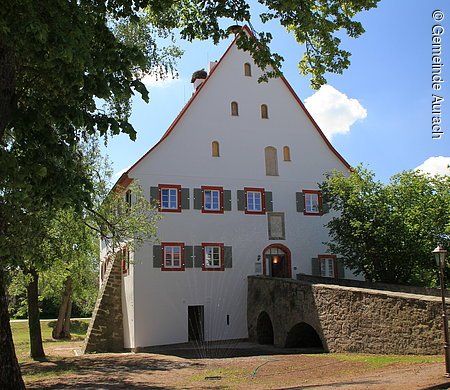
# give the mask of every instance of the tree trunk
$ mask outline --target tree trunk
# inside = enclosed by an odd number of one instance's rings
[[[71,338],[70,331],[70,321],[72,306],[72,300],[70,295],[70,299],[68,303],[67,308],[65,319],[63,332],[64,336],[64,338],[69,339]]]
[[[69,275],[66,279],[64,283],[64,289],[61,304],[59,308],[57,323],[55,327],[52,332],[52,338],[57,339],[70,338],[70,318],[72,302],[71,298],[72,292],[72,279]],[[66,319],[68,316],[69,326],[66,325]]]
[[[3,272],[0,268],[0,388],[4,390],[21,390],[25,389],[15,351],[9,319],[8,306],[6,296],[6,292],[4,284],[4,277]]]
[[[37,271],[33,267],[26,272],[33,277],[31,281],[27,286],[28,321],[29,325],[30,347],[30,356],[36,360],[45,358],[45,355],[42,342],[42,336],[41,332],[39,311],[38,300],[38,275]]]

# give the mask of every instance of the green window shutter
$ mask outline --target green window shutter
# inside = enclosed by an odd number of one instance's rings
[[[153,267],[156,268],[161,268],[162,264],[162,246],[160,245],[153,245]]]
[[[224,267],[227,268],[232,268],[232,247],[230,246],[224,246]]]
[[[181,208],[184,209],[189,209],[190,207],[190,203],[189,188],[181,188]]]
[[[304,212],[304,206],[305,202],[304,197],[304,193],[302,192],[296,192],[296,204],[297,212]]]
[[[150,201],[151,203],[156,202],[158,202],[158,204],[160,200],[159,189],[158,187],[150,187]]]
[[[319,258],[312,258],[312,275],[315,276],[321,276],[320,263]]]
[[[184,249],[184,256],[185,268],[193,268],[193,247],[191,246],[185,246]]]
[[[266,212],[270,212],[273,211],[273,199],[272,192],[266,191],[264,195],[265,197],[265,210]]]
[[[329,212],[330,211],[330,207],[329,203],[322,203],[322,208],[321,210],[322,214],[325,214]]]
[[[203,203],[202,196],[202,190],[199,188],[194,188],[194,209],[199,210],[203,209],[202,208],[202,201]]]
[[[223,201],[224,211],[230,211],[232,210],[231,195],[231,191],[229,190],[224,190],[223,193]]]
[[[203,260],[203,250],[202,246],[194,246],[194,267],[197,268],[202,268]]]
[[[240,211],[244,211],[246,202],[245,201],[245,191],[243,190],[238,190],[237,193],[237,209]]]
[[[342,258],[337,258],[336,261],[336,265],[337,273],[336,277],[340,279],[345,279],[345,270],[344,263]]]

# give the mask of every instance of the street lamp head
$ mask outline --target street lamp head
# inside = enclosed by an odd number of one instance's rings
[[[444,268],[445,264],[445,259],[447,254],[447,250],[445,250],[441,244],[437,244],[439,245],[431,252],[434,254],[437,266],[441,268]]]

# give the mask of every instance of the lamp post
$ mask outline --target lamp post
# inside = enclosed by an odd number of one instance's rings
[[[440,243],[438,245],[433,251],[437,265],[439,269],[439,275],[441,292],[442,302],[442,315],[444,331],[444,338],[445,342],[444,346],[445,360],[446,373],[445,374],[446,377],[450,377],[450,371],[449,340],[448,325],[446,309],[445,297],[444,274],[445,261],[447,252]]]

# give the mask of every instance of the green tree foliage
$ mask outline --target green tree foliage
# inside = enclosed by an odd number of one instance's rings
[[[373,173],[359,166],[349,176],[337,171],[327,176],[326,181],[320,185],[324,199],[338,214],[326,225],[330,230],[331,241],[327,243],[330,252],[340,254],[343,258],[345,265],[372,281],[430,286],[436,284],[436,264],[431,252],[439,242],[449,249],[450,243],[450,176],[430,176],[414,171],[405,171],[392,177],[387,185],[375,180]]]
[[[289,32],[293,34],[298,43],[305,46],[306,50],[299,64],[299,69],[302,74],[311,76],[311,85],[315,90],[327,82],[324,76],[326,72],[341,73],[349,67],[351,53],[341,48],[341,40],[337,33],[343,33],[352,38],[357,38],[365,31],[361,23],[353,19],[359,12],[375,8],[380,0],[348,0],[344,1],[336,0],[258,0],[265,9],[259,16],[260,20],[265,23],[271,20],[276,20]],[[166,2],[167,7],[149,6],[147,10],[158,26],[176,28],[180,30],[181,37],[188,40],[212,38],[215,43],[229,35],[229,30],[221,27],[221,19],[226,18],[241,23],[246,23],[251,26],[251,2],[243,0],[227,0],[219,2],[212,2],[208,1],[196,2],[187,1],[183,2],[171,1]],[[272,38],[271,32],[259,32],[253,31],[259,40],[248,39],[244,34],[239,37],[238,46],[250,51],[258,65],[268,73],[262,79],[279,75],[279,71],[283,58],[275,53],[271,53],[268,46]]]

